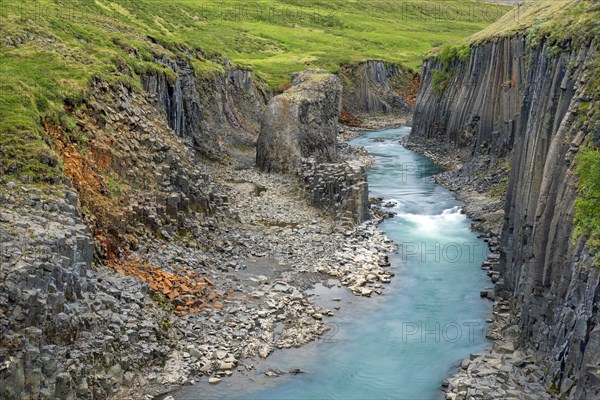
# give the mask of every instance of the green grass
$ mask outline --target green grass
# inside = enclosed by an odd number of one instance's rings
[[[520,33],[527,33],[530,45],[535,45],[540,39],[545,38],[551,43],[562,44],[570,40],[576,46],[581,43],[587,42],[599,33],[600,22],[599,18],[600,3],[596,0],[528,0],[519,7],[508,12],[495,23],[472,36],[469,41],[474,44]]]
[[[459,43],[461,44],[449,45],[446,46],[434,57],[441,62],[441,68],[433,71],[433,83],[434,89],[437,93],[441,93],[445,88],[450,79],[453,75],[455,70],[454,65],[457,62],[463,62],[469,59],[471,52],[471,48],[465,43]]]
[[[260,0],[250,3],[234,0],[175,0],[165,1],[143,0],[30,0],[2,0],[0,9],[0,173],[15,176],[27,175],[43,181],[60,175],[60,165],[40,124],[47,116],[69,128],[69,120],[65,116],[65,104],[76,107],[90,100],[88,90],[93,79],[101,79],[115,85],[122,84],[140,91],[139,75],[149,71],[162,71],[171,79],[176,78],[169,69],[153,62],[155,58],[185,58],[192,64],[198,76],[207,77],[224,72],[223,59],[228,58],[238,65],[252,69],[276,91],[289,81],[290,73],[310,67],[321,67],[335,73],[343,65],[374,59],[401,64],[415,69],[421,64],[421,55],[433,47],[465,37],[487,26],[502,15],[509,7],[466,1],[415,2],[411,0],[383,1],[343,0]]]
[[[600,250],[600,150],[593,145],[582,148],[577,157],[577,173],[579,178],[578,193],[578,197],[575,204],[575,225],[574,238],[584,236],[588,238],[588,246],[592,251],[597,252]],[[596,264],[600,264],[600,260],[597,254],[596,259]]]

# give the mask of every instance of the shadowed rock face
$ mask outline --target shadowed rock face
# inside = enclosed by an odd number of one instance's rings
[[[454,64],[455,72],[442,93],[434,91],[433,71],[441,67],[431,60],[424,65],[422,83],[415,111],[412,135],[417,138],[434,138],[456,149],[467,148],[471,150],[463,170],[467,171],[486,157],[510,162],[510,175],[505,206],[505,216],[501,244],[501,274],[495,292],[509,299],[520,316],[520,345],[536,351],[542,360],[540,365],[546,368],[545,386],[556,388],[567,398],[597,398],[600,388],[598,369],[600,362],[600,322],[598,318],[598,300],[600,296],[600,269],[595,267],[583,239],[573,240],[573,217],[577,188],[574,160],[581,144],[594,129],[583,129],[577,121],[577,106],[587,97],[582,89],[590,63],[598,55],[594,42],[553,55],[547,45],[542,43],[533,48],[527,46],[525,36],[515,36],[475,47],[468,62]],[[483,169],[488,175],[493,168]]]
[[[303,158],[312,158],[319,162],[334,162],[337,158],[337,144],[338,122],[341,105],[342,86],[338,78],[321,70],[308,70],[301,73],[294,75],[291,88],[270,100],[264,115],[262,125],[257,144],[257,165],[261,170],[271,172],[296,172],[301,166]]]
[[[164,113],[170,128],[187,141],[204,156],[214,159],[220,159],[227,150],[227,146],[250,146],[254,144],[260,127],[260,118],[270,95],[250,71],[234,67],[227,63],[225,73],[211,77],[197,77],[189,64],[184,60],[172,61],[164,59],[155,61],[167,66],[176,73],[176,80],[171,83],[163,73],[151,73],[142,77],[142,85],[150,97],[157,101],[158,106]]]
[[[404,98],[394,90],[410,84],[410,77],[406,83],[407,73],[400,66],[388,65],[381,61],[377,61],[371,60],[354,67],[349,68],[344,74],[347,80],[344,84],[344,108],[350,112],[356,114],[364,113],[381,112],[389,113],[394,112],[406,112],[410,110],[410,106]]]

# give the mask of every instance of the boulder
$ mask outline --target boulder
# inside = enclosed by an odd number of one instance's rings
[[[342,85],[336,76],[319,69],[310,69],[293,76],[291,87],[283,93],[275,97],[270,101],[264,114],[260,132],[257,143],[257,165],[261,170],[269,172],[297,172],[302,164],[302,159],[312,158],[318,162],[334,162],[337,158],[337,145],[338,123],[341,106]]]

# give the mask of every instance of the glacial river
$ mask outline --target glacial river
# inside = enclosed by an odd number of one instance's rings
[[[385,221],[380,227],[399,245],[399,252],[391,257],[392,270],[397,274],[382,296],[367,299],[349,295],[346,288],[317,288],[314,292],[319,302],[329,308],[342,307],[330,321],[331,333],[321,340],[298,349],[277,351],[266,360],[257,363],[255,373],[244,376],[237,374],[218,385],[210,386],[205,382],[185,388],[174,394],[176,400],[208,398],[235,399],[382,399],[430,400],[443,398],[440,383],[453,372],[462,359],[485,348],[485,319],[491,308],[490,303],[479,298],[479,291],[491,283],[479,266],[487,254],[487,245],[470,230],[470,222],[451,193],[433,182],[432,176],[439,171],[431,161],[401,146],[397,140],[410,132],[410,127],[365,133],[350,143],[364,146],[376,161],[369,173],[370,196],[382,197],[396,217]],[[274,379],[263,375],[269,367],[285,371],[299,368],[302,374],[286,374]],[[334,297],[340,297],[342,302],[331,302]]]

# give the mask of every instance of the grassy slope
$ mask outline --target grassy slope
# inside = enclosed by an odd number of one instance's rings
[[[76,105],[87,99],[86,93],[92,79],[98,78],[139,88],[138,74],[158,66],[151,61],[155,56],[186,57],[192,62],[197,73],[202,76],[223,70],[218,61],[225,57],[242,66],[252,68],[275,89],[289,80],[290,72],[314,66],[334,71],[342,64],[374,59],[403,63],[411,68],[420,64],[420,55],[432,47],[472,34],[501,16],[508,7],[472,2],[443,1],[432,4],[400,0],[365,2],[361,0],[258,0],[243,9],[239,0],[210,1],[206,0],[84,0],[38,1],[2,0],[0,6],[1,40],[0,57],[0,172],[12,175],[26,175],[46,178],[60,174],[60,167],[46,143],[40,120],[49,115],[68,129],[77,130],[75,124],[63,110],[65,102]]]
[[[287,82],[290,72],[314,66],[335,70],[340,64],[375,59],[398,62],[410,67],[419,67],[422,54],[432,47],[464,37],[485,27],[503,15],[509,7],[465,0],[458,1],[418,2],[411,0],[257,0],[250,2],[235,0],[210,1],[206,0],[177,0],[166,2],[151,0],[138,0],[134,7],[136,26],[139,30],[177,42],[187,43],[210,53],[221,53],[240,65],[254,69],[274,86]],[[126,1],[118,1],[126,6]]]
[[[555,41],[559,42],[572,41],[577,43],[589,41],[592,37],[598,33],[599,22],[597,18],[600,5],[597,0],[528,0],[519,7],[507,13],[495,23],[470,37],[470,42],[474,44],[518,33],[527,33],[537,38],[544,36],[551,42]]]

